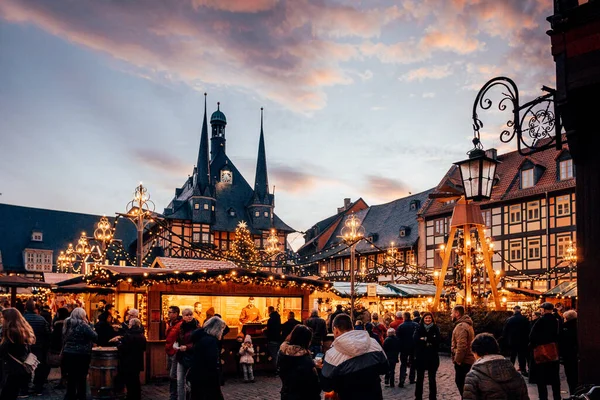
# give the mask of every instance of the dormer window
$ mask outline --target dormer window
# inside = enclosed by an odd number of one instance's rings
[[[197,210],[201,209],[200,208],[200,204],[199,203],[195,203],[194,205],[194,209]]]
[[[39,242],[43,241],[43,236],[42,232],[38,231],[33,231],[32,234],[31,240],[34,241]]]
[[[573,166],[572,159],[566,159],[559,162],[559,180],[565,180],[573,178]]]
[[[406,235],[406,231],[405,229],[401,229],[399,233],[400,238],[401,237],[405,237]]]
[[[410,233],[410,227],[406,226],[401,226],[399,232],[399,236],[401,237],[405,237],[409,235]]]
[[[254,215],[255,217],[259,217],[260,216],[260,212],[259,211],[255,211]]]
[[[208,210],[209,208],[209,207],[208,203],[205,203],[204,206],[204,210]]]
[[[524,189],[529,188],[534,186],[534,170],[533,168],[529,168],[521,171],[521,189]]]
[[[227,211],[229,216],[234,217],[236,216],[236,212],[235,209],[231,208]]]
[[[415,211],[420,207],[420,201],[418,200],[412,200],[410,203],[410,210]]]
[[[263,217],[269,217],[269,212],[267,211],[265,211],[263,215],[265,216]]]

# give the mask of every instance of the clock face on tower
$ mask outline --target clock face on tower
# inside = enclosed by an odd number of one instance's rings
[[[223,183],[232,183],[232,172],[228,170],[222,170],[221,173],[221,177],[220,181]]]

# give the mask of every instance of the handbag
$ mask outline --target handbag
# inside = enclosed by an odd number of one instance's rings
[[[36,356],[31,352],[30,351],[24,361],[21,361],[12,355],[13,354],[8,353],[11,358],[21,365],[27,374],[32,374],[38,366],[40,363]]]
[[[535,364],[539,364],[556,361],[560,360],[559,359],[557,343],[548,343],[535,347],[533,352]]]

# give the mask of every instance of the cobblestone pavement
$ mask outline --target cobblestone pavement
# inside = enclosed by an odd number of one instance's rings
[[[225,400],[247,400],[251,399],[262,400],[271,400],[280,399],[279,391],[281,386],[280,378],[258,375],[255,384],[244,384],[240,379],[229,378],[223,388]],[[438,400],[459,399],[459,395],[454,382],[454,369],[449,357],[442,355],[440,368],[437,373],[438,395]],[[142,399],[147,400],[168,400],[169,396],[168,384],[165,380],[160,382],[144,385]],[[404,388],[393,388],[383,387],[384,400],[414,399],[415,385],[407,382]],[[49,389],[44,396],[30,398],[54,400],[64,399],[64,390]],[[568,394],[565,378],[561,367],[561,382],[562,397],[566,398]],[[538,399],[537,388],[533,385],[528,385],[531,400]],[[427,376],[424,387],[424,399],[428,398]],[[56,370],[50,376],[51,380],[57,378]],[[48,386],[53,387],[57,381],[52,381]],[[395,375],[397,381],[398,367]]]

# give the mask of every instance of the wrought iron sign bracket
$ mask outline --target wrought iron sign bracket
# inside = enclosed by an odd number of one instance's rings
[[[518,88],[514,81],[506,77],[497,77],[490,80],[480,89],[473,106],[473,116],[474,142],[480,143],[480,131],[484,126],[478,114],[479,110],[490,110],[494,103],[490,96],[491,89],[501,89],[501,96],[496,106],[500,112],[506,111],[508,104],[512,105],[512,119],[506,120],[506,128],[500,134],[500,141],[507,144],[517,136],[517,147],[520,154],[525,156],[551,148],[561,149],[563,144],[561,132],[560,116],[554,98],[556,90],[543,86],[542,90],[547,93],[533,100],[521,105]]]

